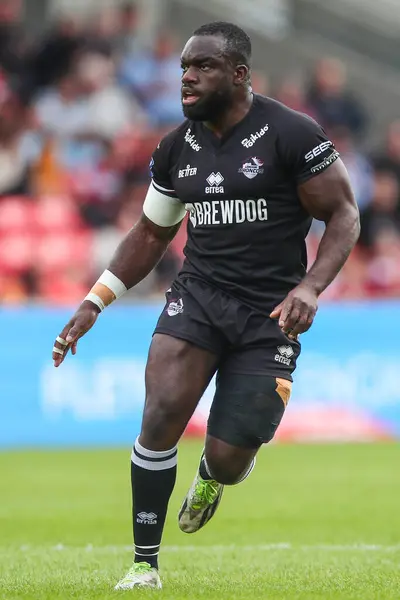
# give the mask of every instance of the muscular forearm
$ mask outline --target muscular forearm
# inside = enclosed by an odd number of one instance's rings
[[[319,295],[324,291],[337,275],[345,263],[351,251],[355,245],[358,239],[360,231],[359,214],[357,208],[351,205],[347,205],[339,210],[334,212],[326,224],[326,229],[320,243],[316,259],[304,280]]]
[[[169,243],[174,236],[180,224],[174,226],[169,228],[160,228],[154,225],[143,216],[121,242],[116,251],[109,265],[108,270],[110,271],[123,282],[128,290],[144,279],[153,269],[162,257],[166,250]]]

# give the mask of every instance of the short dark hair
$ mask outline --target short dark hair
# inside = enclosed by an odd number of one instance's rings
[[[203,25],[194,31],[192,35],[196,36],[219,35],[224,38],[226,45],[226,53],[235,64],[243,64],[250,68],[252,51],[251,42],[250,38],[245,31],[233,23],[219,21]]]

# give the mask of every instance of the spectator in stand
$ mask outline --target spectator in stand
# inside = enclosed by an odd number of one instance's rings
[[[328,131],[333,128],[342,127],[349,129],[354,136],[362,136],[365,132],[367,124],[366,112],[360,100],[353,95],[347,88],[347,77],[345,65],[340,60],[333,58],[324,58],[317,63],[312,81],[307,96],[308,103],[319,121]]]
[[[154,127],[173,127],[183,120],[180,96],[177,92],[181,86],[180,53],[177,48],[177,43],[173,34],[165,30],[160,33],[156,40],[154,50],[144,51],[138,54],[130,54],[125,57],[120,66],[120,80],[129,90],[141,100],[149,114]]]
[[[317,118],[315,112],[307,101],[305,89],[300,79],[296,76],[290,76],[283,79],[278,86],[276,94],[277,99],[291,108],[302,113],[306,114],[315,119]]]
[[[399,227],[387,222],[377,231],[375,237],[371,250],[371,256],[367,266],[366,289],[369,296],[378,297],[400,297],[400,236]]]
[[[84,52],[78,55],[71,70],[60,79],[57,85],[47,89],[37,100],[35,107],[40,129],[54,137],[58,161],[65,170],[74,174],[74,178],[79,178],[80,174],[86,173],[88,182],[100,164],[107,158],[113,138],[130,128],[140,129],[146,127],[147,118],[143,110],[121,89],[114,84],[114,65],[112,59],[100,53]],[[100,189],[106,192],[110,188],[102,182]]]
[[[331,137],[335,144],[348,171],[357,203],[361,211],[365,209],[370,203],[373,189],[373,170],[371,165],[367,158],[358,150],[353,136],[350,130],[344,126],[331,130]]]
[[[142,47],[142,43],[138,26],[139,21],[137,8],[132,3],[128,3],[117,6],[109,6],[93,15],[89,22],[88,32],[91,39],[108,45],[118,59],[126,55],[138,53]]]
[[[29,84],[33,94],[44,88],[55,85],[70,71],[77,53],[85,45],[85,37],[80,22],[72,16],[60,16],[49,31],[37,44],[33,52],[29,62]]]
[[[9,88],[4,79],[0,83],[0,199],[2,196],[27,194],[31,191],[30,182],[31,169],[38,156],[40,150],[26,132],[31,117],[30,110]]]
[[[0,5],[0,67],[7,73],[9,77],[21,76],[25,69],[25,65],[27,48],[27,42],[23,31],[20,25],[21,7],[21,0],[1,0]]]
[[[399,181],[400,183],[400,119],[391,123],[388,128],[386,139],[386,147],[372,156],[372,161],[376,170],[381,170],[393,172]]]
[[[373,247],[382,229],[389,227],[400,233],[399,194],[400,190],[399,183],[395,175],[391,172],[377,171],[374,176],[372,200],[365,210],[361,211],[361,229],[360,242],[365,248],[370,249]]]

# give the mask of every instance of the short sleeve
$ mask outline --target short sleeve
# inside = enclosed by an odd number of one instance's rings
[[[153,153],[149,165],[152,182],[156,190],[165,195],[174,198],[178,198],[172,183],[170,173],[170,154],[173,141],[171,138],[171,134],[162,139]]]
[[[173,186],[170,173],[171,169],[171,153],[172,147],[176,138],[176,131],[164,137],[155,150],[152,156],[149,167],[152,180],[145,198],[143,206],[143,212],[150,221],[161,227],[170,227],[175,225],[182,221],[186,213],[185,206],[179,200]]]
[[[322,172],[339,158],[339,154],[333,143],[327,136],[322,127],[311,118],[299,113],[294,113],[286,120],[284,129],[281,129],[279,133],[278,144],[280,155],[286,170],[297,183],[303,183]]]

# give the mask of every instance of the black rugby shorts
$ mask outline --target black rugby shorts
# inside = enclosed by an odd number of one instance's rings
[[[271,320],[269,316],[246,305],[220,290],[200,280],[187,276],[179,276],[166,294],[166,304],[160,316],[154,332],[165,334],[188,341],[217,355],[220,359],[218,368],[220,377],[229,376],[229,373],[264,375],[286,379],[292,382],[292,376],[301,347],[299,342],[291,340],[282,332],[276,320]]]

